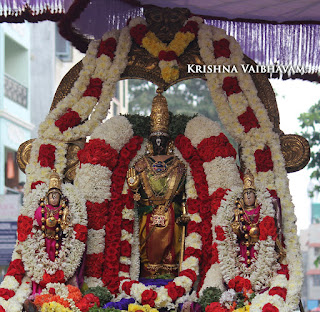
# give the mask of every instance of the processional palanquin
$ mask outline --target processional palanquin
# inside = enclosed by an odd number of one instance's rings
[[[121,79],[138,78],[150,81],[158,86],[161,90],[166,90],[172,85],[176,83],[187,79],[198,78],[206,79],[205,74],[188,73],[187,68],[187,64],[191,64],[204,65],[206,63],[202,59],[198,42],[194,40],[189,45],[185,51],[179,58],[179,78],[173,81],[167,82],[161,77],[161,71],[158,65],[158,59],[154,57],[138,44],[133,41],[128,57],[128,64],[121,75]],[[302,137],[295,135],[286,135],[279,129],[279,116],[274,93],[270,84],[266,76],[261,74],[252,74],[251,77],[258,92],[258,96],[263,104],[266,110],[273,127],[272,131],[280,136],[281,150],[285,159],[287,172],[292,172],[300,170],[306,165],[309,159],[309,146],[307,141]],[[150,30],[154,32],[159,39],[164,42],[170,42],[186,20],[189,15],[188,10],[182,9],[163,9],[153,8],[145,12],[146,20]],[[73,182],[79,163],[77,152],[84,147],[85,138],[81,138],[75,142],[65,141],[68,146],[66,157],[67,163],[64,173],[64,182]],[[83,66],[82,61],[70,70],[70,71],[64,78],[59,86],[52,104],[51,111],[55,108],[62,99],[69,94]],[[30,151],[32,147],[32,140],[20,145],[18,161],[21,169],[24,170],[29,161]],[[242,154],[242,146],[240,140],[239,145],[239,158],[244,169],[247,165]],[[243,63],[254,64],[255,63],[244,55]]]

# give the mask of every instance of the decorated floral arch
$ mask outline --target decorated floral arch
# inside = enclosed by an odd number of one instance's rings
[[[185,129],[175,140],[175,153],[188,167],[186,187],[188,209],[191,218],[185,243],[185,254],[180,275],[167,285],[156,289],[139,283],[139,254],[137,237],[138,221],[132,199],[125,180],[127,170],[145,151],[146,141],[134,133],[132,125],[125,116],[114,117],[104,123],[115,88],[116,83],[127,66],[128,56],[133,40],[158,59],[163,79],[170,82],[175,81],[179,75],[177,62],[190,42],[197,40],[201,57],[205,64],[228,65],[240,65],[243,61],[243,54],[239,45],[234,38],[227,36],[223,30],[204,24],[201,18],[194,16],[188,19],[169,45],[162,44],[148,29],[144,19],[138,18],[130,21],[128,27],[106,33],[100,41],[92,41],[82,62],[83,66],[69,94],[56,105],[39,128],[39,138],[33,142],[29,163],[26,169],[27,177],[24,205],[18,220],[18,240],[8,272],[1,286],[0,297],[0,311],[21,311],[23,302],[31,292],[31,280],[44,283],[65,283],[78,267],[86,243],[86,263],[85,280],[88,286],[106,286],[118,298],[127,296],[132,297],[139,303],[169,309],[184,301],[193,299],[207,287],[214,286],[223,289],[225,284],[241,273],[232,268],[234,258],[226,252],[232,243],[228,238],[227,226],[230,219],[230,208],[239,192],[242,184],[240,173],[235,161],[236,153],[217,124],[206,118],[199,116],[189,120]],[[266,305],[271,304],[273,311],[293,311],[297,306],[299,301],[303,275],[294,214],[279,137],[274,131],[266,110],[257,94],[257,90],[249,74],[241,73],[234,74],[210,73],[206,77],[211,96],[223,126],[242,148],[242,161],[245,168],[250,169],[258,187],[258,199],[262,204],[263,211],[261,221],[267,222],[274,215],[270,208],[271,197],[276,195],[282,200],[283,230],[287,255],[287,265],[271,266],[273,254],[271,250],[274,246],[273,233],[266,230],[259,246],[267,258],[257,258],[256,268],[261,276],[251,275],[251,282],[257,286],[257,294],[252,303],[250,311],[266,311]],[[62,249],[57,262],[72,257],[74,265],[55,265],[49,268],[44,256],[33,257],[36,249],[30,249],[28,244],[37,244],[37,234],[33,229],[33,217],[38,201],[48,187],[50,172],[54,167],[63,179],[66,166],[67,143],[90,136],[90,140],[78,154],[80,165],[73,185],[66,183],[64,189],[70,200],[70,207],[74,217],[69,238]],[[267,286],[263,278],[270,275],[269,290],[259,295],[260,286]],[[73,251],[74,243],[79,245],[78,252]]]

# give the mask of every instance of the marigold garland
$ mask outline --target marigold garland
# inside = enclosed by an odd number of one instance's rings
[[[161,41],[157,37],[154,33],[147,29],[146,22],[141,18],[132,20],[129,24],[130,30],[130,34],[137,44],[141,45],[144,48],[153,56],[159,59],[159,65],[162,77],[166,82],[172,82],[179,78],[179,65],[178,67],[179,58],[188,46],[196,37],[198,32],[199,26],[204,21],[199,17],[193,16],[186,21],[184,25],[175,35],[174,39],[167,45]]]

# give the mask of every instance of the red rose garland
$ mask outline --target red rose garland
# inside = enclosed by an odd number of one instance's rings
[[[142,44],[142,40],[145,36],[148,31],[149,31],[146,25],[140,24],[139,24],[130,29],[130,34],[133,39],[134,37],[135,42],[140,45]]]
[[[5,300],[9,300],[11,298],[15,295],[15,292],[12,290],[1,288],[0,289],[0,297],[4,298]]]
[[[121,235],[122,211],[130,196],[130,201],[132,194],[121,194],[130,162],[136,156],[137,152],[141,147],[143,141],[143,137],[135,136],[123,147],[118,156],[117,164],[114,169],[111,178],[112,183],[111,190],[111,199],[109,203],[109,207],[106,219],[105,251],[104,255],[105,259],[104,264],[104,270],[102,274],[102,280],[107,288],[114,294],[118,292],[120,280],[118,276],[120,269],[119,260],[121,251],[127,253],[129,247],[125,245],[124,241],[121,249]],[[133,225],[130,225],[126,228],[129,228],[133,230]]]
[[[117,151],[111,148],[110,144],[106,144],[104,140],[98,139],[92,139],[85,145],[84,149],[80,150],[77,155],[80,162],[80,166],[82,164],[89,163],[94,165],[98,164],[102,166],[107,167],[111,170],[114,168],[117,162],[117,158],[118,154]]]
[[[217,238],[217,240],[221,241],[225,240],[226,236],[225,238],[225,234],[224,231],[221,226],[216,226],[215,229],[216,234]]]
[[[25,274],[25,271],[23,263],[21,259],[18,259],[11,261],[8,269],[6,274],[4,278],[4,280],[8,277],[12,277],[15,279],[19,286],[22,284],[22,280]],[[14,297],[16,293],[14,290],[5,288],[0,288],[0,298],[1,296],[4,300],[8,300],[13,297]],[[5,311],[1,305],[0,306],[0,311]]]
[[[98,101],[99,99],[101,94],[103,81],[99,78],[90,78],[90,82],[86,90],[83,94],[84,97],[89,96],[91,96],[97,98]]]
[[[112,61],[114,58],[114,53],[116,49],[117,42],[116,42],[115,38],[109,38],[106,40],[102,40],[100,44],[98,49],[97,58],[104,54],[105,55],[109,56]]]
[[[230,57],[231,52],[229,48],[230,42],[226,39],[225,38],[218,41],[213,41],[214,52],[215,58],[223,57],[228,58]]]
[[[269,295],[277,295],[283,298],[283,300],[286,300],[287,290],[286,288],[278,287],[274,287],[269,290]]]
[[[248,105],[246,112],[245,112],[237,117],[239,122],[244,128],[244,132],[247,133],[253,128],[260,128],[260,125],[257,118],[254,113],[251,107],[249,106]]]
[[[141,300],[141,304],[143,305],[147,305],[147,304],[154,308],[155,304],[155,299],[157,298],[157,294],[154,290],[150,289],[151,290],[146,290],[142,293]]]
[[[267,216],[260,222],[259,227],[260,231],[260,235],[259,239],[262,240],[266,240],[268,236],[271,236],[274,241],[277,237],[277,229],[276,227],[274,218],[270,217],[271,216]]]
[[[228,287],[233,289],[237,292],[240,292],[244,290],[248,291],[248,290],[252,289],[252,286],[250,280],[247,279],[240,276],[236,276],[235,278],[230,280],[228,284]]]
[[[279,312],[279,309],[270,303],[268,303],[264,305],[262,309],[262,312]]]
[[[281,267],[277,272],[278,274],[282,274],[285,275],[287,280],[289,280],[290,275],[289,274],[288,265],[281,264],[280,263]]]
[[[229,310],[225,308],[218,302],[212,302],[212,303],[208,305],[205,309],[205,312],[228,312]]]
[[[196,190],[198,195],[198,199],[187,199],[187,206],[190,213],[194,213],[199,212],[202,222],[198,224],[192,220],[188,225],[187,234],[191,234],[192,232],[196,232],[200,234],[202,238],[202,250],[207,251],[204,253],[199,250],[187,249],[186,252],[185,259],[190,256],[196,256],[200,261],[200,273],[201,279],[199,283],[198,290],[200,290],[203,284],[207,272],[213,263],[217,261],[216,253],[215,256],[211,247],[213,242],[212,240],[211,221],[213,213],[215,215],[222,199],[226,195],[226,190],[222,189],[217,189],[210,197],[208,193],[208,186],[203,166],[204,161],[211,161],[217,157],[235,157],[235,151],[231,144],[228,141],[224,134],[221,133],[219,136],[215,136],[202,140],[198,146],[198,149],[192,146],[190,139],[180,134],[176,139],[175,144],[181,153],[184,159],[189,163],[194,181]]]
[[[254,153],[255,160],[256,164],[256,169],[257,173],[260,172],[266,172],[270,170],[273,170],[273,163],[272,158],[271,151],[269,146],[266,146],[263,150],[259,149],[257,149]]]
[[[45,182],[41,181],[35,181],[37,182],[32,182],[31,185],[31,190],[36,189],[36,186],[39,185],[43,184]]]
[[[55,154],[56,148],[54,145],[48,144],[42,144],[39,149],[38,161],[41,167],[49,167],[52,169],[54,168],[55,162]]]
[[[31,233],[33,225],[33,219],[27,216],[20,215],[18,218],[17,226],[18,238],[19,241],[22,242],[26,240],[28,235]]]
[[[67,129],[72,128],[80,124],[81,123],[81,119],[78,113],[70,108],[68,108],[66,113],[62,115],[59,119],[55,121],[55,125],[59,128],[60,132],[62,133],[67,130]]]
[[[229,96],[233,94],[236,94],[242,92],[242,91],[239,85],[238,80],[236,77],[226,77],[225,79],[224,77],[222,89],[225,91],[227,96]]]
[[[46,272],[44,273],[42,281],[40,282],[40,286],[44,288],[48,283],[65,283],[65,279],[64,272],[61,270],[57,270],[55,274],[49,274]]]
[[[25,271],[23,263],[21,259],[17,259],[12,261],[11,260],[9,267],[5,276],[13,276],[17,281],[20,285],[22,282],[22,278],[24,277]]]

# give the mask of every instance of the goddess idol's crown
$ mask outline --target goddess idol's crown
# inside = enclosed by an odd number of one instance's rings
[[[53,192],[59,192],[61,195],[61,180],[59,174],[57,173],[55,169],[53,169],[49,179],[49,189],[48,194],[49,194]]]
[[[169,136],[168,134],[169,122],[169,113],[168,106],[166,98],[162,95],[163,90],[159,89],[157,89],[157,93],[158,93],[154,98],[152,102],[152,108],[150,118],[151,126],[150,137],[153,136]]]
[[[249,169],[244,176],[244,180],[243,191],[245,191],[249,189],[256,191],[255,190],[254,177]]]

